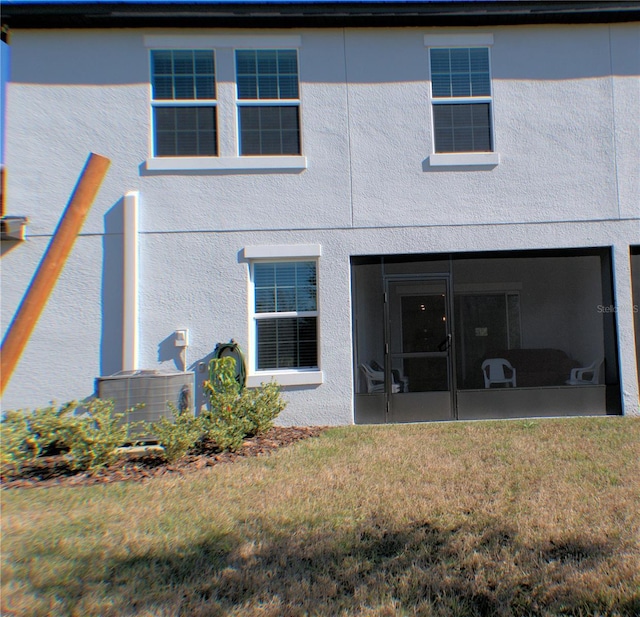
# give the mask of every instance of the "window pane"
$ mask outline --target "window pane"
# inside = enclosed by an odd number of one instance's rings
[[[277,74],[277,50],[259,50],[256,52],[257,56],[257,70],[259,74],[264,74],[266,73]]]
[[[161,107],[155,109],[154,118],[155,116],[155,127],[157,131],[175,131],[176,124],[175,115],[175,108],[171,107]]]
[[[213,53],[210,51],[194,51],[195,70],[196,74],[202,75],[203,74],[214,74],[214,68]]]
[[[488,152],[492,151],[491,142],[491,137],[489,127],[474,127],[473,132],[473,151],[482,152]]]
[[[437,75],[432,75],[432,97],[451,97],[451,80],[449,74],[443,75],[435,74]]]
[[[196,76],[196,99],[215,99],[215,93],[214,84],[211,78],[207,76]]]
[[[272,288],[255,288],[255,312],[259,313],[264,312],[276,312],[275,294],[275,290]]]
[[[450,50],[451,54],[451,73],[457,73],[459,72],[468,73],[470,70],[469,49],[459,49],[455,48]]]
[[[176,76],[174,79],[175,99],[195,99],[194,80],[192,76]]]
[[[194,74],[193,55],[193,51],[184,51],[174,51],[173,54],[174,74]]]
[[[297,75],[279,75],[279,94],[278,98],[283,99],[297,99],[299,96]]]
[[[261,144],[261,134],[257,131],[243,131],[241,137],[241,146],[242,150],[241,155],[249,156],[254,155],[262,155]]]
[[[297,59],[297,54],[295,50],[280,50],[278,54],[278,72],[281,74],[292,74],[297,75],[298,70]]]
[[[236,74],[239,99],[297,99],[299,95],[298,88],[298,77],[297,54],[296,50],[236,50]]]
[[[277,312],[292,312],[296,310],[296,291],[294,287],[288,288],[279,287],[277,291]]]
[[[463,127],[456,127],[453,131],[453,139],[454,147],[456,152],[470,152],[474,150],[473,143],[472,128],[467,126]]]
[[[197,131],[181,131],[176,134],[176,156],[187,156],[198,152],[198,148]]]
[[[271,263],[256,263],[254,267],[254,284],[258,287],[275,287],[275,264]]]
[[[240,137],[241,155],[249,155],[253,154],[268,155],[300,154],[299,133],[299,110],[297,106],[279,106],[257,107],[240,107],[239,111],[240,125]]]
[[[471,74],[471,96],[490,96],[490,85],[489,72],[486,73],[475,73]]]
[[[152,78],[152,89],[154,99],[162,100],[171,99],[187,100],[196,99],[215,99],[215,78],[214,55],[213,51],[197,50],[164,50],[160,51],[156,50],[151,52]]]
[[[304,318],[279,318],[258,320],[256,324],[257,344],[257,366],[258,370],[292,368],[317,368],[317,317],[306,317]]]
[[[276,107],[266,107],[264,108],[257,108],[260,120],[260,128],[265,131],[270,130],[280,130],[280,108]]]
[[[256,76],[246,75],[239,75],[237,80],[238,98],[241,99],[258,99],[257,81]]]
[[[185,107],[158,107],[154,109],[155,156],[217,156],[216,118],[215,107]]]
[[[489,72],[489,56],[487,48],[472,48],[469,50],[470,56],[470,67],[471,71]]]
[[[431,49],[431,65],[432,97],[440,97],[490,96],[489,56],[487,48],[467,48],[461,49],[454,48],[450,49]]]
[[[237,73],[238,75],[245,74],[257,74],[256,53],[254,50],[238,50],[236,53],[236,61]]]
[[[256,312],[312,311],[316,310],[316,262],[283,262],[281,263],[255,263],[254,268],[254,280],[256,299]]]
[[[261,75],[258,79],[258,99],[274,99],[278,98],[277,75]]]
[[[195,130],[197,126],[197,115],[196,117],[197,108],[187,107],[175,107],[176,121],[176,126],[179,131],[191,130]]]
[[[154,75],[165,74],[172,74],[172,51],[152,51],[152,72]]]
[[[197,117],[197,128],[201,135],[204,133],[213,133],[215,130],[215,107],[199,107]]]
[[[450,56],[449,49],[431,49],[430,58],[431,56],[431,70],[432,74],[439,73],[443,73],[450,74]]]
[[[434,125],[435,151],[439,153],[454,152],[492,152],[490,112],[490,103],[478,103],[476,104],[450,104],[434,105]]]
[[[173,81],[171,76],[156,76],[153,81],[153,98],[158,100],[167,99],[173,99]]]
[[[298,286],[316,286],[316,266],[315,262],[296,262],[296,281]]]
[[[296,282],[296,262],[286,262],[282,263],[276,264],[276,286],[295,286]]]
[[[469,76],[468,74],[452,74],[451,79],[451,86],[452,96],[456,97],[465,96],[471,96],[471,86]]]
[[[315,311],[317,307],[316,300],[316,291],[315,287],[299,287],[297,291],[297,311]]]
[[[156,156],[170,156],[174,155],[176,151],[175,132],[169,132],[157,131],[155,138],[155,150]]]

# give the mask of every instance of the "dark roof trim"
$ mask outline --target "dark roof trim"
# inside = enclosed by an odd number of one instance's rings
[[[194,2],[135,2],[39,3],[10,0],[4,3],[2,21],[12,28],[121,28],[154,27],[237,27],[247,28],[342,27],[469,26],[527,24],[590,23],[607,23],[640,21],[640,0],[542,1],[485,0],[448,2]]]

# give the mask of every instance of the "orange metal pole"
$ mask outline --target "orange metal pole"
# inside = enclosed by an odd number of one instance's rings
[[[0,393],[3,392],[27,343],[62,270],[75,241],[110,165],[110,160],[100,155],[91,153],[69,202],[63,214],[40,264],[7,331],[0,350]]]

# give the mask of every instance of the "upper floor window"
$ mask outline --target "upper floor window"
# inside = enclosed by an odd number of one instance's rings
[[[160,157],[191,156],[214,156],[218,155],[217,146],[216,87],[214,52],[210,50],[153,50],[151,54],[153,133],[153,144],[154,156]]]
[[[297,51],[293,49],[269,49],[265,50],[236,50],[236,73],[238,108],[239,144],[239,152],[241,156],[261,155],[297,155],[301,153],[300,138],[298,67]]]
[[[443,48],[431,47],[430,54],[431,80],[434,134],[434,148],[436,153],[454,153],[493,152],[492,103],[489,57],[489,49],[485,47],[461,47]]]

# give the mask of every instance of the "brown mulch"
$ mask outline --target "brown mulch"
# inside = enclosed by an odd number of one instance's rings
[[[32,463],[23,466],[19,477],[0,477],[0,485],[3,489],[62,486],[82,486],[127,481],[143,481],[156,477],[172,475],[178,476],[196,472],[204,468],[225,463],[231,463],[244,458],[265,455],[303,439],[316,437],[328,427],[273,427],[264,434],[246,439],[241,449],[236,452],[221,451],[212,443],[203,442],[191,453],[171,464],[167,464],[159,452],[133,452],[123,455],[118,461],[106,468],[93,473],[72,471],[63,455],[43,456]]]

